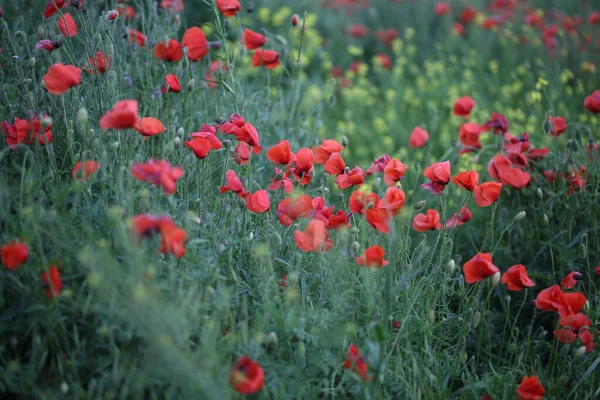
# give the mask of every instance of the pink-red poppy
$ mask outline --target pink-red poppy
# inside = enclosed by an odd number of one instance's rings
[[[430,179],[430,182],[425,184],[421,185],[421,188],[428,190],[431,194],[438,195],[442,193],[446,186],[450,181],[450,162],[448,161],[434,163],[424,169],[423,174],[426,178]]]
[[[419,126],[416,126],[411,132],[409,139],[409,147],[413,148],[417,148],[424,147],[427,143],[429,139],[429,135],[427,131]]]
[[[87,160],[88,161],[79,162],[75,165],[72,171],[72,178],[84,182],[88,180],[94,174],[99,170],[100,164],[95,161]]]
[[[404,164],[396,158],[392,158],[387,164],[384,170],[384,183],[389,186],[393,186],[398,181],[402,178],[408,169],[408,166]]]
[[[468,208],[466,205],[462,205],[458,212],[453,214],[446,222],[446,228],[451,229],[456,228],[454,227],[460,226],[471,220],[472,216],[472,212]]]
[[[303,231],[299,230],[294,230],[294,239],[299,249],[305,252],[317,251],[325,243],[326,235],[325,223],[319,219],[311,219]]]
[[[255,67],[263,66],[268,69],[276,69],[280,64],[279,55],[278,51],[270,50],[256,49],[252,57],[252,66]]]
[[[301,195],[299,196],[291,196],[284,199],[278,204],[277,211],[278,218],[281,224],[285,226],[290,226],[293,222],[302,217],[307,217],[311,215],[313,211],[313,201],[311,197],[307,195]]]
[[[65,37],[73,37],[77,35],[78,29],[77,25],[70,13],[65,13],[59,17],[57,22],[57,26],[61,33]]]
[[[530,278],[527,273],[526,267],[522,264],[518,264],[510,267],[502,276],[501,282],[507,285],[508,290],[513,291],[519,291],[531,287],[535,286],[535,284]]]
[[[499,273],[499,269],[492,263],[492,253],[477,253],[476,255],[464,264],[463,269],[466,284],[473,284]]]
[[[189,60],[193,62],[199,61],[207,55],[209,51],[209,43],[207,39],[205,34],[201,28],[197,27],[192,27],[187,30],[184,34],[182,40],[182,46],[187,48],[187,55]]]
[[[58,41],[53,41],[46,39],[42,40],[40,40],[36,43],[35,48],[35,49],[40,51],[43,50],[49,51],[53,51],[61,47],[62,46],[62,42]]]
[[[474,188],[478,185],[479,174],[474,170],[470,170],[470,171],[458,173],[455,177],[452,178],[452,182],[458,185],[468,191],[473,192]]]
[[[245,197],[246,191],[241,181],[238,177],[235,171],[229,170],[225,173],[226,185],[220,187],[220,192],[225,193],[231,191],[237,194],[241,198]]]
[[[247,193],[246,198],[246,206],[249,211],[257,213],[263,213],[269,210],[271,205],[267,190],[259,190],[254,193]]]
[[[78,86],[81,82],[81,69],[72,65],[66,65],[58,63],[50,66],[47,72],[42,78],[45,87],[48,92],[55,95],[62,94],[66,92],[73,87]]]
[[[181,84],[178,77],[176,75],[170,74],[165,76],[165,82],[161,90],[164,93],[168,92],[179,93],[181,92]]]
[[[172,167],[168,161],[164,160],[156,160],[152,159],[145,163],[137,163],[132,165],[131,170],[132,175],[138,180],[148,182],[154,185],[161,186],[166,195],[171,195],[175,192],[177,180],[181,178],[184,174],[184,171],[178,167]]]
[[[241,5],[238,0],[216,0],[217,9],[221,12],[224,16],[229,17],[237,15],[241,10]]]
[[[289,169],[285,172],[275,167],[275,172],[273,177],[268,187],[269,190],[277,190],[283,188],[285,192],[289,194],[293,191],[294,186],[293,185],[293,181],[288,177],[291,173],[291,169]]]
[[[94,56],[89,58],[88,63],[85,69],[87,73],[93,74],[104,73],[111,68],[111,58],[107,55],[101,52],[97,52]]]
[[[154,53],[156,57],[165,61],[170,62],[175,62],[180,60],[183,56],[182,46],[177,40],[173,39],[169,39],[167,45],[162,41],[157,44],[154,48]]]
[[[29,256],[29,249],[26,243],[16,240],[18,241],[11,241],[5,244],[0,247],[0,258],[4,266],[10,270],[14,271],[28,260]]]
[[[61,292],[63,287],[63,283],[58,269],[54,264],[48,268],[48,271],[41,273],[41,279],[46,287],[45,292],[47,298],[55,298],[59,296]]]
[[[519,400],[542,400],[546,391],[536,376],[525,376],[518,387],[517,392]]]
[[[474,107],[475,107],[476,103],[473,98],[469,96],[465,96],[456,100],[453,111],[455,116],[459,116],[468,117]]]
[[[430,209],[426,211],[426,214],[417,214],[413,219],[412,227],[415,231],[420,232],[424,232],[432,230],[436,230],[441,228],[440,220],[440,216],[438,211],[434,209]]]
[[[352,186],[361,185],[364,183],[366,175],[363,171],[359,166],[354,166],[356,167],[344,173],[337,176],[335,182],[340,190],[346,189]]]
[[[459,155],[460,154],[468,153],[482,148],[480,141],[481,128],[478,124],[469,122],[461,125],[459,129],[459,140],[462,146],[459,151]]]
[[[98,125],[104,130],[111,129],[122,129],[133,128],[138,120],[138,102],[135,100],[123,100],[114,104],[113,108],[105,113],[101,118]]]
[[[560,284],[563,289],[572,289],[576,286],[577,282],[583,278],[583,276],[581,273],[574,271],[565,276],[566,277],[561,280]]]
[[[480,207],[486,207],[496,202],[501,192],[502,187],[502,183],[496,182],[486,182],[481,184],[474,187],[473,193],[476,204]]]
[[[258,33],[246,28],[243,35],[243,40],[245,47],[249,50],[254,50],[259,48],[263,46],[268,40],[263,34]]]
[[[374,161],[372,165],[367,169],[366,174],[366,175],[370,175],[374,173],[382,172],[386,169],[385,168],[391,159],[389,155],[385,154],[384,154],[378,158],[374,159]]]
[[[232,368],[230,375],[230,384],[234,390],[241,394],[254,394],[261,390],[264,384],[264,371],[258,362],[253,360],[246,356],[241,356]]]
[[[364,266],[370,268],[380,268],[384,266],[389,264],[389,261],[385,260],[385,252],[383,248],[379,246],[372,246],[364,250],[363,255],[356,257],[356,261],[359,265]]]

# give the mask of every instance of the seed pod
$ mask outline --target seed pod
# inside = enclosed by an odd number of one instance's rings
[[[541,188],[537,188],[536,193],[537,196],[540,201],[542,201],[544,196],[543,195],[543,190],[542,192]]]
[[[188,91],[192,91],[194,89],[195,85],[195,81],[192,77],[192,79],[190,79],[187,85],[187,89]]]
[[[430,310],[428,314],[428,321],[431,325],[432,324],[435,322],[435,314],[434,310]]]
[[[526,216],[526,211],[520,211],[514,218],[514,222],[517,222],[525,218]]]
[[[37,35],[39,39],[44,39],[45,37],[45,29],[43,25],[39,25],[37,29]]]
[[[454,260],[452,258],[447,264],[447,266],[446,267],[449,274],[453,274],[455,272],[456,268],[456,264]]]
[[[421,200],[414,205],[414,209],[416,210],[420,210],[421,209],[426,205],[426,201],[425,200]]]
[[[498,270],[492,277],[491,284],[492,282],[492,287],[496,287],[499,283],[501,278],[501,274]]]
[[[174,144],[176,148],[179,148],[181,144],[181,140],[180,137],[176,136],[174,140]]]
[[[473,314],[472,318],[472,322],[473,328],[477,328],[481,320],[481,313],[478,311],[477,311]]]

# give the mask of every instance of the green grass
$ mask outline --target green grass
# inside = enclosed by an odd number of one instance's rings
[[[0,35],[0,109],[3,120],[46,114],[52,119],[53,141],[49,145],[25,144],[14,150],[0,143],[0,244],[23,238],[29,247],[29,260],[14,271],[2,267],[0,286],[0,398],[222,398],[242,397],[229,385],[231,367],[244,354],[259,362],[265,373],[265,385],[253,398],[383,399],[388,398],[517,398],[516,389],[524,376],[537,375],[549,398],[592,399],[600,397],[600,360],[597,349],[581,355],[581,341],[562,345],[551,332],[559,328],[557,313],[538,310],[532,302],[539,292],[576,270],[584,274],[574,290],[585,294],[589,302],[583,311],[598,329],[600,277],[593,270],[600,262],[598,234],[599,159],[585,153],[590,139],[597,138],[598,117],[583,108],[584,98],[600,87],[599,75],[582,71],[582,62],[599,63],[595,49],[577,50],[584,34],[598,36],[598,29],[584,22],[596,2],[583,9],[561,2],[536,2],[536,7],[556,7],[585,19],[576,38],[560,33],[558,54],[553,58],[539,40],[539,32],[523,25],[521,11],[499,31],[483,31],[473,24],[465,38],[451,34],[452,18],[433,15],[433,1],[391,3],[383,0],[349,15],[319,6],[313,1],[256,1],[255,11],[226,19],[210,5],[188,1],[181,16],[157,10],[153,1],[131,1],[137,16],[133,21],[107,21],[104,15],[115,3],[86,1],[87,13],[68,7],[80,28],[76,37],[62,38],[63,46],[52,53],[33,49],[37,40],[59,36],[55,17],[42,19],[43,4],[5,4]],[[287,196],[282,190],[270,191],[271,209],[266,213],[252,213],[235,193],[220,194],[227,169],[235,170],[249,192],[266,189],[274,173],[264,151],[242,167],[233,160],[234,136],[217,133],[225,146],[200,161],[183,143],[188,134],[237,112],[258,129],[264,150],[287,138],[295,151],[331,139],[348,142],[342,153],[348,167],[367,167],[384,152],[410,166],[401,183],[407,202],[387,235],[374,230],[360,215],[352,215],[350,230],[329,232],[335,247],[323,254],[300,252],[294,240],[294,231],[306,227],[306,217],[286,228],[277,221],[277,204]],[[496,205],[479,209],[468,192],[451,183],[439,197],[422,190],[424,168],[436,161],[451,160],[452,174],[476,168],[482,182],[492,180],[486,171],[488,161],[503,150],[500,137],[482,133],[482,150],[459,156],[458,129],[463,120],[451,114],[455,99],[466,94],[478,101],[470,120],[483,124],[494,111],[508,116],[513,136],[528,131],[532,147],[549,147],[550,155],[532,166],[533,183],[520,190],[505,186]],[[537,286],[515,293],[489,280],[467,285],[461,267],[478,252],[492,252],[494,264],[504,273],[511,265],[524,264]],[[161,253],[157,234],[140,242],[131,233],[130,219],[137,214],[167,215],[188,234],[183,258]],[[167,38],[181,39],[183,32],[195,24],[205,29],[209,42],[221,42],[202,61],[167,63],[154,56],[151,45]],[[82,83],[59,96],[44,91],[41,80],[51,65],[60,62],[84,67],[87,59],[100,50],[112,58],[111,69],[103,74],[82,74]],[[122,99],[138,99],[141,116],[158,118],[167,130],[147,140],[132,129],[102,131],[97,124],[103,114]],[[186,171],[173,195],[131,176],[131,164],[164,159]],[[250,66],[251,53],[238,43],[244,27],[267,33],[266,47],[280,52],[282,65],[273,71]],[[310,186],[296,186],[296,194],[324,197],[328,206],[348,211],[348,200],[355,188],[340,190],[317,164]],[[461,227],[418,233],[411,227],[415,214],[437,208],[444,222],[465,203],[473,211],[473,219]],[[544,169],[571,173],[583,165],[589,174],[584,189],[568,196],[569,182],[544,180]],[[390,264],[380,269],[359,267],[354,258],[373,244],[383,247]],[[52,265],[58,266],[65,287],[56,299],[47,299],[40,274]],[[350,344],[356,344],[368,365],[369,381],[343,367]],[[96,160],[102,167],[85,183],[71,178],[72,166],[83,160]],[[545,134],[547,115],[560,115],[568,121],[569,129],[557,139]],[[408,134],[419,124],[430,132],[430,141],[423,149],[409,149]],[[148,35],[147,48],[133,47],[123,35],[127,26]],[[217,87],[207,88],[206,71],[214,59],[230,64],[230,69],[213,75]],[[160,93],[166,74],[177,74],[182,84],[182,93]],[[400,37],[388,48],[376,39],[377,29],[396,28]],[[387,187],[376,173],[361,187],[383,196]],[[367,25],[370,35],[359,40],[343,33],[352,23]],[[389,71],[372,62],[375,54],[388,53],[394,66]],[[527,47],[515,44],[521,34],[531,39]],[[297,28],[289,24],[292,12],[301,16]],[[353,61],[360,62],[359,73],[348,72]],[[333,66],[342,68],[344,77],[333,77]],[[483,1],[472,1],[473,6],[484,11]],[[279,286],[283,275],[287,275],[287,287]]]

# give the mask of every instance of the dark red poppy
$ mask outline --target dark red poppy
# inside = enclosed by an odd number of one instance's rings
[[[531,287],[535,286],[535,284],[529,277],[525,266],[521,264],[517,264],[510,267],[502,276],[501,282],[507,285],[508,290],[513,291],[519,291]]]
[[[168,161],[164,160],[156,160],[152,159],[145,163],[137,163],[132,165],[131,170],[132,175],[138,180],[147,182],[162,187],[166,195],[171,195],[175,192],[177,180],[181,178],[184,174],[184,171],[178,167],[172,167]]]
[[[485,131],[493,130],[493,133],[497,135],[504,135],[508,130],[510,125],[508,121],[504,115],[497,113],[492,112],[490,120],[480,127]]]
[[[466,284],[473,284],[499,273],[499,269],[492,263],[492,253],[477,253],[476,255],[464,264],[463,269]]]
[[[77,86],[81,83],[81,69],[72,65],[66,65],[58,63],[50,66],[47,73],[42,78],[45,87],[48,92],[56,95],[65,93],[71,88]]]
[[[255,67],[263,66],[268,69],[273,69],[277,68],[280,64],[279,57],[279,52],[272,50],[268,50],[256,49],[252,57],[252,66]]]
[[[35,48],[35,49],[40,51],[43,50],[49,51],[53,51],[61,47],[62,46],[62,42],[58,41],[53,41],[45,39],[46,40],[41,40],[36,43]]]
[[[14,271],[28,260],[29,254],[29,250],[28,246],[24,242],[16,241],[10,241],[10,242],[1,246],[0,251],[0,257],[3,265],[10,270]]]
[[[43,13],[43,14],[45,18],[49,18],[53,15],[57,13],[60,9],[68,5],[66,1],[64,0],[49,0],[47,4]]]
[[[154,53],[156,57],[165,61],[170,62],[175,62],[180,60],[183,56],[182,46],[177,40],[173,39],[169,39],[167,45],[162,41],[157,44],[154,48]]]
[[[246,356],[241,356],[232,368],[230,376],[230,383],[234,390],[241,394],[251,394],[259,392],[264,384],[264,372],[259,363]]]
[[[454,114],[458,116],[462,116],[467,117],[469,116],[473,108],[475,107],[476,103],[470,96],[465,96],[456,100],[454,107]]]
[[[561,280],[560,284],[563,289],[573,289],[576,285],[579,280],[583,279],[583,275],[581,273],[577,272],[574,271],[565,276],[566,277]]]
[[[47,288],[45,290],[47,298],[55,298],[59,296],[62,290],[63,286],[62,280],[58,268],[54,265],[49,267],[47,272],[41,272],[41,279]]]

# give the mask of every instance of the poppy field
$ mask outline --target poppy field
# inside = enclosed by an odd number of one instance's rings
[[[408,399],[600,399],[600,239],[600,154],[600,1],[472,0],[43,0],[16,0],[0,7],[0,338],[0,398],[47,399]]]

